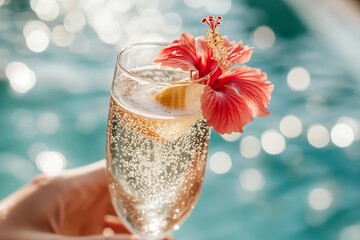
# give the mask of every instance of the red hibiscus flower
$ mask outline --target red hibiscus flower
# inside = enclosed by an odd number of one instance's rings
[[[164,48],[158,55],[155,62],[167,67],[180,68],[185,71],[192,71],[192,81],[199,83],[198,79],[205,79],[200,83],[205,85],[204,91],[201,98],[201,107],[203,116],[214,129],[221,134],[235,132],[243,132],[243,126],[252,121],[254,116],[259,117],[263,117],[269,114],[267,106],[271,98],[271,93],[274,87],[267,79],[267,75],[259,69],[248,67],[244,65],[232,66],[235,64],[243,64],[250,60],[252,53],[252,48],[243,45],[241,41],[237,42],[228,40],[227,37],[222,37],[216,29],[220,23],[221,17],[215,18],[211,16],[202,20],[203,23],[207,23],[210,27],[206,36],[196,38],[187,33],[183,33],[178,40],[173,41],[170,45]]]

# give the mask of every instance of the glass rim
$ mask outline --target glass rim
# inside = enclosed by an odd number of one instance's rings
[[[138,80],[147,82],[151,83],[155,83],[158,85],[162,85],[166,86],[173,85],[178,85],[184,83],[190,83],[187,81],[181,82],[181,79],[180,81],[174,82],[162,82],[154,80],[154,79],[142,77],[137,75],[132,72],[127,70],[128,69],[121,64],[121,59],[123,55],[127,53],[136,48],[144,46],[152,46],[157,47],[161,46],[165,47],[169,45],[171,43],[167,42],[139,42],[141,43],[136,43],[128,46],[122,49],[117,55],[117,61],[116,63],[119,67],[122,73],[124,73],[132,78],[134,78]],[[213,70],[212,70],[207,74],[203,77],[191,80],[191,83],[201,83],[208,79],[208,77],[212,75],[218,68],[218,63],[216,63],[216,65]],[[179,68],[172,68],[175,69],[179,69],[182,71],[187,72]],[[189,79],[189,77],[183,79],[182,80]],[[190,71],[189,69],[189,76],[190,76],[191,69]],[[160,68],[160,64],[156,65]]]

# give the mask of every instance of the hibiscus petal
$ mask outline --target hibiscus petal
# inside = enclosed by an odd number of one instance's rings
[[[247,46],[243,46],[242,41],[237,42],[237,43],[234,41],[229,41],[227,37],[225,37],[227,36],[223,37],[224,42],[224,46],[227,48],[229,55],[228,59],[230,60],[232,64],[239,63],[243,64],[249,61],[251,58],[253,50],[254,49],[250,47],[246,45]]]
[[[160,53],[156,57],[154,61],[155,63],[159,63],[162,66],[176,68],[180,68],[185,71],[196,70],[198,69],[198,65],[201,60],[195,45],[195,38],[191,34],[187,33],[183,33],[179,40],[174,41],[168,46],[162,49]]]
[[[213,59],[212,58],[213,52],[212,54],[212,49],[208,47],[206,40],[204,36],[203,36],[196,38],[196,44],[199,48],[199,50],[201,58],[201,63],[198,64],[199,78],[203,77],[207,75],[212,71],[213,71],[216,66],[217,68],[217,61]]]
[[[209,48],[206,41],[206,38],[203,36],[196,38],[196,44],[199,48],[202,54],[202,60],[204,64],[205,64],[212,60],[212,52],[211,48]]]
[[[215,81],[213,87],[214,88],[231,87],[235,88],[240,96],[242,96],[244,100],[248,106],[252,111],[253,116],[263,117],[268,115],[269,113],[266,107],[270,101],[271,97],[271,93],[275,87],[267,79],[267,75],[259,69],[252,68],[245,66],[237,66],[226,72]]]
[[[242,132],[244,125],[253,120],[252,113],[251,109],[247,105],[244,98],[241,96],[239,96],[237,90],[229,86],[225,86],[219,89],[214,89],[207,85],[204,90],[203,94],[201,98],[201,103],[202,113],[205,119],[207,119],[209,126],[213,126],[214,130],[222,134],[236,132]]]

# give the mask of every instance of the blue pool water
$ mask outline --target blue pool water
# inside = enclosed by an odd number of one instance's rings
[[[121,1],[55,1],[47,15],[41,15],[41,11],[27,1],[6,1],[0,1],[0,199],[14,191],[42,171],[51,171],[63,165],[41,165],[40,152],[55,152],[56,158],[68,168],[80,166],[104,158],[107,114],[109,103],[109,93],[117,51],[131,43],[154,40],[169,41],[178,37],[181,32],[186,31],[194,35],[203,35],[205,27],[198,21],[208,14],[223,15],[225,21],[220,31],[232,39],[243,39],[244,43],[255,46],[255,52],[248,66],[262,68],[276,87],[269,107],[271,115],[265,119],[258,119],[246,126],[242,135],[231,142],[214,132],[211,136],[208,165],[203,189],[198,203],[192,214],[175,234],[178,240],[196,239],[203,240],[233,239],[256,240],[270,239],[283,240],[287,239],[354,240],[360,236],[360,70],[360,30],[354,8],[342,1],[249,0],[197,1],[153,0]],[[27,83],[17,82],[11,71],[15,61],[26,65]]]

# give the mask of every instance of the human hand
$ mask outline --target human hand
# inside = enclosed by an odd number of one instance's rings
[[[110,201],[104,161],[102,161],[80,168],[64,171],[61,175],[54,177],[50,177],[43,175],[37,177],[22,188],[9,196],[0,202],[0,240],[15,240],[106,240],[126,240],[139,239],[129,233],[119,220],[115,217],[115,213]],[[110,236],[104,236],[102,233],[105,228],[110,228],[117,234]]]

